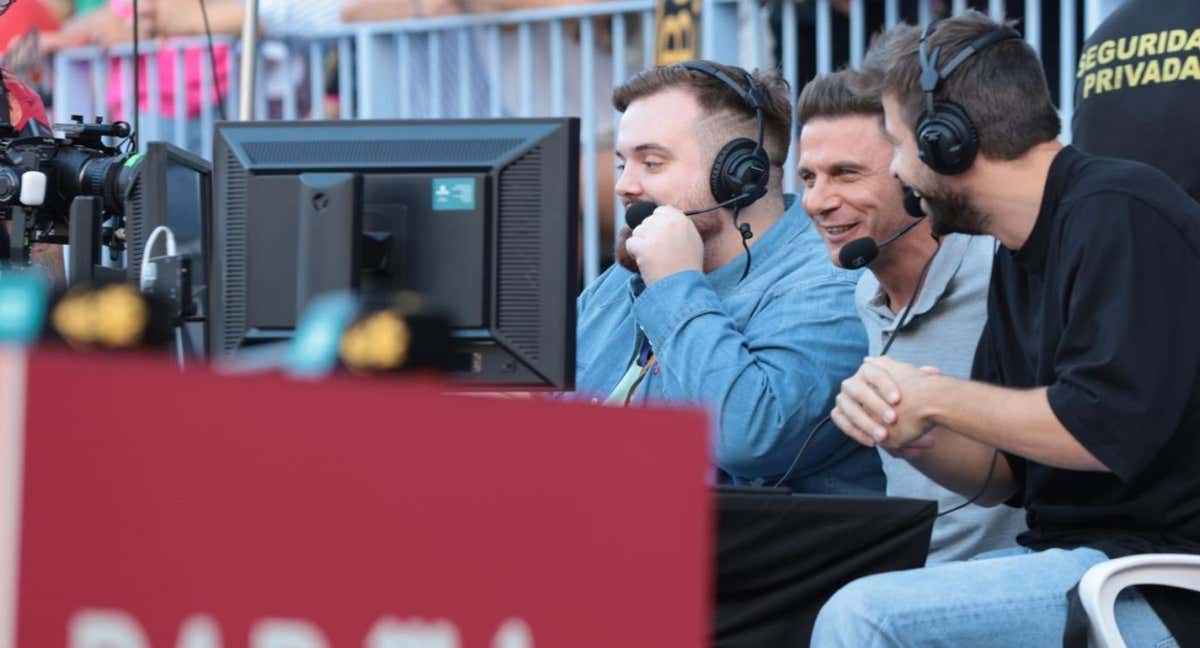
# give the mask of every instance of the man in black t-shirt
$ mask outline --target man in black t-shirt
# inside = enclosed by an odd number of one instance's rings
[[[1200,201],[1200,1],[1127,0],[1094,31],[1082,49],[1077,69],[1074,116],[1072,122],[1072,144],[1086,153],[1138,160],[1159,168],[1182,186],[1192,197]]]
[[[885,358],[871,358],[844,384],[831,418],[849,437],[904,457],[936,482],[985,504],[1005,503],[1026,508],[1029,531],[1018,536],[1020,547],[975,560],[859,579],[839,591],[822,610],[812,639],[815,646],[911,645],[1038,646],[1061,642],[1067,613],[1067,593],[1088,568],[1113,556],[1162,551],[1200,553],[1200,336],[1194,332],[1200,309],[1200,207],[1163,173],[1137,162],[1092,157],[1057,142],[1060,126],[1037,56],[1013,29],[972,11],[921,30],[905,25],[893,30],[874,46],[881,69],[868,69],[885,107],[885,129],[893,145],[892,172],[921,195],[935,233],[990,234],[1001,243],[993,264],[987,320],[969,382]],[[1129,590],[1118,599],[1118,617],[1129,646],[1156,646],[1182,633],[1163,601]]]

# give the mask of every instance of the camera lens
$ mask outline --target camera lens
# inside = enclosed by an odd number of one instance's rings
[[[20,189],[20,179],[18,174],[13,168],[5,166],[0,166],[0,202],[11,202],[19,195]]]

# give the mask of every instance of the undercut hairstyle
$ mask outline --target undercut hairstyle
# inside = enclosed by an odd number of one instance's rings
[[[1061,122],[1051,98],[1041,61],[1034,50],[1022,39],[1009,39],[992,44],[970,56],[940,83],[934,94],[934,100],[955,102],[968,113],[978,132],[980,153],[994,159],[1011,160],[1021,156],[1036,145],[1053,140],[1060,134]],[[875,38],[864,59],[863,78],[875,94],[895,96],[900,105],[904,122],[913,130],[926,105],[920,81],[919,41],[922,30],[912,25],[901,24]],[[961,15],[946,19],[937,24],[926,44],[929,54],[940,46],[941,50],[934,64],[939,70],[975,39],[997,29],[1013,28],[1014,23],[999,23],[973,9]]]
[[[698,124],[700,135],[708,147],[718,147],[739,136],[757,140],[757,125],[755,111],[723,82],[706,74],[676,65],[671,65],[643,71],[614,89],[612,102],[615,110],[622,113],[635,101],[669,89],[682,88],[689,91],[709,118]],[[778,74],[755,70],[751,75],[763,98],[764,126],[764,146],[773,166],[781,166],[787,158],[791,135],[791,97],[789,84]],[[736,81],[744,84],[744,76],[736,68],[710,61],[706,61]],[[778,174],[772,174],[772,184],[778,182]]]

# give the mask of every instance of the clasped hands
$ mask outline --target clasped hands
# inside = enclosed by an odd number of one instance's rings
[[[927,401],[929,388],[940,373],[936,368],[916,366],[885,357],[869,357],[855,374],[843,381],[830,418],[847,436],[866,446],[878,446],[897,457],[912,458],[933,447],[934,439],[927,433],[935,427],[928,414]]]

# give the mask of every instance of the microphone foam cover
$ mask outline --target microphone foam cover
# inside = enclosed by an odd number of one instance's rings
[[[839,260],[842,267],[849,269],[858,269],[866,266],[878,256],[879,248],[875,241],[868,237],[853,240],[844,245],[839,252]]]
[[[658,206],[656,203],[647,201],[636,203],[628,208],[626,212],[626,223],[632,229],[638,227],[649,215],[653,213]]]

